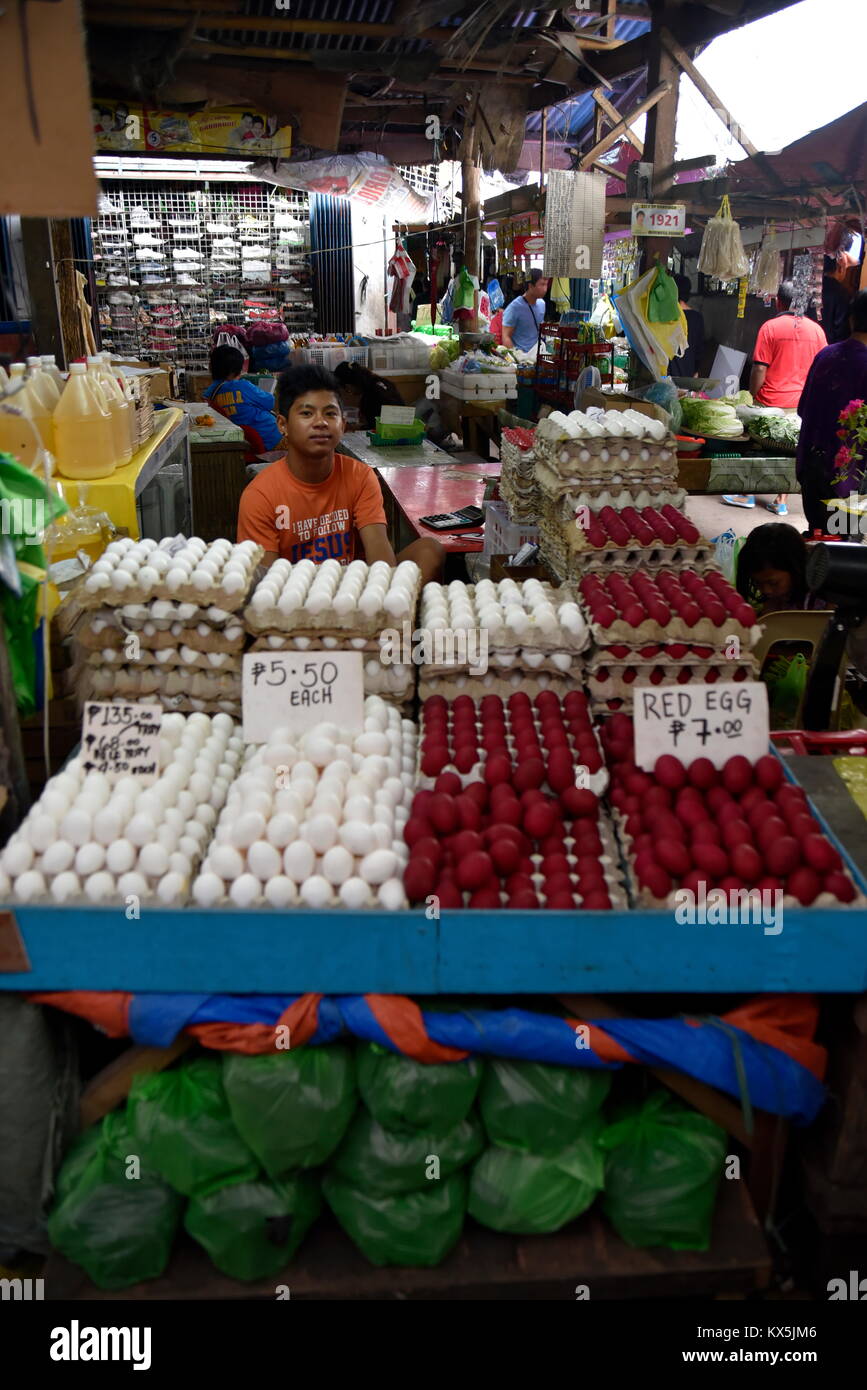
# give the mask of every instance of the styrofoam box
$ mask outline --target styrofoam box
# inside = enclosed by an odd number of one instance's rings
[[[462,400],[492,400],[513,398],[517,396],[517,376],[514,372],[466,373],[447,368],[440,371],[441,386],[444,392]]]

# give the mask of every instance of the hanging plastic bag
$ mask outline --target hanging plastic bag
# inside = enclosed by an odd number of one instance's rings
[[[526,1061],[514,1061],[489,1058],[479,1097],[482,1118],[490,1140],[498,1145],[540,1155],[555,1155],[573,1143],[591,1117],[598,1113],[610,1089],[611,1073],[593,1068],[560,1066]]]
[[[162,1275],[167,1265],[183,1206],[181,1199],[153,1168],[141,1159],[124,1110],[107,1115],[102,1123],[87,1129],[66,1158],[57,1181],[57,1200],[48,1220],[48,1233],[52,1244],[63,1256],[82,1267],[99,1289],[116,1290]],[[137,1157],[140,1165],[134,1176],[129,1161]]]
[[[323,1194],[342,1228],[366,1258],[375,1266],[398,1265],[417,1267],[433,1267],[441,1262],[460,1238],[466,1210],[468,1180],[462,1172],[445,1179],[430,1181],[424,1190],[391,1197],[377,1195],[351,1187],[329,1173],[323,1179]]]
[[[328,1170],[348,1186],[385,1196],[426,1189],[429,1182],[450,1176],[477,1157],[485,1146],[484,1133],[478,1115],[472,1113],[446,1133],[438,1135],[404,1131],[387,1131],[363,1108],[351,1125]]]
[[[544,1234],[558,1230],[587,1210],[603,1187],[604,1161],[597,1144],[604,1122],[597,1114],[585,1125],[582,1137],[552,1156],[519,1152],[493,1145],[484,1152],[472,1171],[468,1200],[468,1213],[481,1224],[497,1231],[513,1234]]]
[[[275,1177],[293,1170],[318,1166],[326,1161],[341,1142],[355,1110],[357,1100],[354,1059],[349,1047],[340,1044],[301,1048],[254,1056],[226,1053],[223,1062],[223,1080],[231,1116],[239,1134],[250,1147],[270,1176]]]
[[[678,321],[680,312],[678,288],[675,281],[660,262],[657,266],[657,272],[649,293],[648,316],[650,322],[670,324]]]
[[[723,281],[737,280],[749,274],[749,263],[743,247],[739,224],[732,217],[728,195],[724,195],[717,215],[710,219],[705,229],[697,266],[699,272]]]
[[[726,1134],[715,1122],[676,1101],[668,1092],[658,1091],[603,1133],[599,1142],[606,1153],[604,1211],[621,1237],[636,1248],[657,1245],[676,1250],[705,1250],[709,1248],[716,1193],[726,1155]]]
[[[713,539],[715,547],[715,563],[730,584],[736,585],[737,561],[743,540],[730,528]]]
[[[438,310],[440,322],[444,325],[453,323],[453,297],[451,285],[449,286],[438,306]]]
[[[275,1181],[262,1180],[229,1184],[193,1197],[188,1206],[184,1220],[185,1229],[205,1250],[216,1267],[228,1277],[241,1280],[255,1280],[276,1276],[292,1258],[321,1210],[318,1179],[308,1174],[296,1174],[289,1178]]]
[[[365,1044],[357,1052],[358,1082],[361,1097],[368,1109],[385,1129],[447,1134],[468,1115],[477,1094],[483,1073],[483,1066],[480,1058],[472,1057],[460,1062],[425,1065],[374,1044]]]
[[[751,293],[763,298],[776,297],[779,288],[781,277],[781,263],[780,254],[773,243],[773,238],[769,237],[762,245],[756,258],[750,278],[749,288]]]
[[[223,1085],[220,1064],[217,1060],[201,1059],[172,1070],[136,1077],[130,1091],[128,1106],[131,1125],[143,1155],[176,1190],[186,1195],[232,1180],[255,1179],[260,1168],[255,1156],[234,1127]]]
[[[496,278],[492,278],[488,283],[487,288],[487,292],[490,299],[491,307],[493,314],[505,307],[505,297],[499,282]]]
[[[462,266],[460,271],[453,283],[452,294],[453,311],[463,310],[473,312],[475,305],[475,297],[476,289],[466,266]]]

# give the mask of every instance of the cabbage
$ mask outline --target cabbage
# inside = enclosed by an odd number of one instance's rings
[[[682,399],[683,428],[689,432],[708,438],[733,438],[742,436],[743,427],[735,412],[734,406],[728,401],[687,398]]]

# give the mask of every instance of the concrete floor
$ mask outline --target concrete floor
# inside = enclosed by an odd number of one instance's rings
[[[801,533],[808,529],[799,494],[789,494],[788,501],[789,515],[780,519],[764,505],[773,502],[773,495],[757,495],[755,509],[746,509],[725,504],[719,495],[692,495],[687,498],[685,511],[705,537],[713,538],[730,528],[737,536],[745,537],[758,526],[773,521],[785,521]]]

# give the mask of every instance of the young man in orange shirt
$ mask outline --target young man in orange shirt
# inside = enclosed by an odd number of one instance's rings
[[[291,368],[282,373],[277,384],[277,419],[286,449],[285,457],[267,466],[245,489],[240,500],[237,541],[251,540],[265,548],[264,564],[269,566],[279,557],[295,563],[306,558],[318,563],[334,558],[346,565],[356,558],[391,564],[410,559],[419,565],[424,583],[439,579],[445,552],[434,538],[422,538],[409,545],[396,557],[389,541],[380,486],[374,471],[366,464],[336,451],[344,430],[344,416],[335,378],[326,370],[313,364]]]

